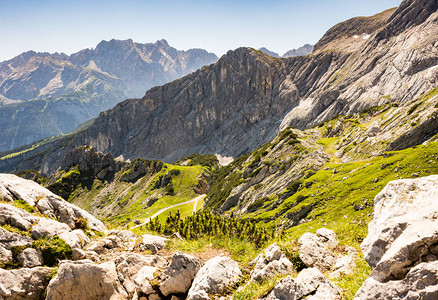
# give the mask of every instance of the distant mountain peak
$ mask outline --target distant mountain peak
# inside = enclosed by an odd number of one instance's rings
[[[276,58],[280,58],[280,55],[278,53],[271,51],[268,49],[264,47],[260,48],[258,50],[271,56]]]

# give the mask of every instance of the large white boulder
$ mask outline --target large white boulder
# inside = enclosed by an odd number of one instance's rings
[[[221,256],[210,259],[205,264],[199,271],[196,276],[188,293],[187,300],[205,300],[210,299],[209,294],[225,294],[228,286],[235,284],[239,279],[242,274],[237,263],[228,257],[224,256]]]
[[[41,251],[36,249],[30,248],[25,248],[18,256],[18,262],[19,260],[21,266],[23,267],[30,268],[40,266],[42,266],[44,263],[43,257]]]
[[[390,299],[392,294],[396,298],[406,295],[403,291],[410,287],[410,295],[421,294],[423,299],[437,297],[436,285],[432,284],[430,288],[424,288],[424,282],[438,281],[436,270],[436,263],[438,256],[438,175],[414,179],[399,180],[388,183],[385,187],[374,199],[375,207],[373,218],[369,225],[368,235],[361,245],[365,258],[373,270],[369,277],[356,295],[356,299],[368,299],[369,295],[382,293],[382,299]]]
[[[128,299],[128,295],[119,280],[114,262],[106,262],[101,264],[97,264],[89,260],[81,260],[79,261],[61,261],[59,265],[58,274],[51,280],[47,290],[47,300],[56,300],[60,299],[67,300],[73,300],[80,299],[84,300],[105,299],[113,300]]]
[[[193,280],[204,263],[199,259],[190,255],[178,252],[172,255],[170,264],[164,271],[162,275],[162,280],[160,284],[160,290],[164,296],[168,296],[170,294],[185,294],[189,289]]]
[[[35,268],[25,268],[14,270],[8,270],[0,269],[0,299],[22,299],[37,300],[44,299],[44,293],[50,279],[50,275],[54,269],[50,268],[37,267]]]

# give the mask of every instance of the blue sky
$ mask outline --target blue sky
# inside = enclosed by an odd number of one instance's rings
[[[306,43],[316,43],[323,34],[332,26],[351,17],[371,15],[392,7],[398,6],[401,0],[364,0],[360,1],[344,0],[272,0],[268,1],[254,0],[218,0],[214,1],[202,0],[74,0],[67,1],[54,0],[0,0],[0,61],[9,59],[27,50],[33,50],[43,52],[63,52],[69,54],[85,48],[95,47],[101,40],[132,38],[134,41],[144,43],[166,38],[170,45],[180,49],[203,48],[220,56],[228,50],[244,46],[257,48],[264,47],[281,54],[290,49],[299,47]]]

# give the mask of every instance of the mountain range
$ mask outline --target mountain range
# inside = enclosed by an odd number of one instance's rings
[[[234,157],[244,154],[269,141],[289,125],[301,129],[306,129],[338,116],[358,113],[369,107],[392,103],[403,105],[435,87],[437,78],[436,32],[437,28],[434,18],[434,2],[422,4],[421,14],[415,5],[402,4],[399,8],[388,10],[374,16],[354,18],[335,26],[326,33],[316,45],[312,55],[282,59],[277,59],[250,48],[239,48],[224,55],[218,62],[172,82],[149,90],[143,98],[127,100],[104,112],[83,131],[48,144],[32,147],[8,160],[3,159],[0,166],[4,170],[21,163],[18,169],[34,168],[50,173],[60,165],[56,163],[70,150],[80,145],[89,145],[104,153],[110,152],[131,159],[139,157],[162,160],[172,162],[193,152],[202,154],[211,153]],[[429,132],[410,140],[409,145],[420,143],[434,132]]]
[[[326,299],[436,299],[438,292],[438,87],[438,2],[434,0],[404,0],[399,7],[368,17],[352,18],[329,29],[308,55],[286,58],[276,58],[259,50],[244,47],[228,52],[215,63],[166,84],[149,89],[143,97],[124,100],[73,132],[0,153],[0,171],[17,174],[0,174],[0,274],[0,296],[36,299],[134,299]],[[87,50],[75,62],[103,75],[100,61]]]
[[[71,55],[42,53],[28,51],[10,60],[0,63],[0,150],[8,150],[44,138],[70,132],[80,124],[97,116],[99,112],[110,108],[126,98],[141,97],[147,89],[171,81],[217,61],[217,56],[202,49],[192,49],[185,51],[178,50],[172,47],[164,40],[146,44],[135,43],[131,40],[101,41],[94,49],[85,49]]]

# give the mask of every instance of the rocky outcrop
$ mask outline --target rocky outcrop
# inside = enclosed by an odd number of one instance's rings
[[[295,267],[293,265],[281,250],[279,246],[275,242],[265,250],[264,253],[259,254],[249,265],[254,267],[251,273],[251,280],[257,281],[261,281],[269,278],[274,276],[285,275],[290,274],[295,271]]]
[[[371,274],[356,295],[356,299],[393,299],[397,298],[412,299],[436,297],[438,293],[437,283],[438,279],[437,265],[438,257],[438,234],[436,230],[437,226],[438,206],[438,175],[416,179],[397,180],[389,183],[374,199],[375,207],[373,218],[369,225],[368,235],[361,246],[366,260],[373,269]]]
[[[88,260],[82,261],[62,261],[59,266],[58,273],[51,281],[47,289],[47,300],[62,299],[110,299],[112,300],[127,299],[127,294],[120,282],[117,273],[114,262],[109,262],[98,264]]]
[[[187,300],[206,300],[210,299],[209,294],[224,294],[227,287],[237,282],[242,274],[237,263],[228,257],[220,256],[211,259],[205,263],[205,264],[199,271],[196,276],[188,293]]]
[[[35,268],[24,268],[16,270],[8,270],[0,269],[0,299],[22,299],[37,300],[44,299],[44,294],[50,279],[50,274],[55,270],[52,268],[48,268],[39,267]]]
[[[323,300],[338,300],[342,299],[341,290],[332,283],[316,268],[309,268],[301,271],[295,279],[289,276],[283,279],[279,282],[265,299],[268,300],[283,300],[287,299],[294,300],[304,299]]]
[[[309,267],[315,267],[322,271],[326,271],[330,270],[335,263],[337,258],[336,256],[327,244],[324,243],[324,239],[320,238],[317,234],[306,233],[299,239],[300,247],[300,257],[303,262]]]
[[[37,208],[43,214],[51,218],[57,219],[60,222],[67,224],[73,230],[76,226],[75,220],[80,219],[84,219],[90,229],[102,232],[106,229],[103,223],[84,210],[67,202],[33,181],[24,179],[12,174],[0,174],[0,184],[7,193],[7,196],[11,199],[20,199],[25,201],[29,205]]]

